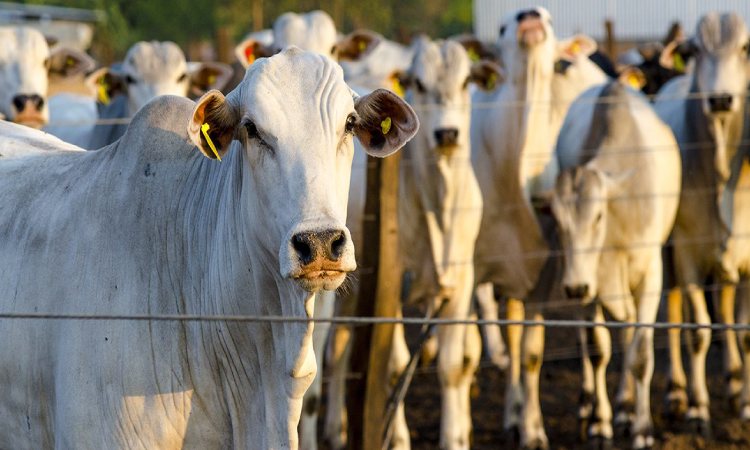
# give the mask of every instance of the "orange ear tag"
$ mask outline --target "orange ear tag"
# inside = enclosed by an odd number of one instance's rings
[[[221,158],[216,149],[208,133],[209,128],[210,130],[210,126],[208,123],[204,123],[201,127],[202,132],[209,146],[217,158],[219,162],[221,162]]]
[[[571,52],[573,55],[577,55],[580,51],[581,50],[580,45],[576,40],[571,46]]]
[[[634,74],[632,73],[628,75],[627,80],[628,84],[635,90],[637,91],[641,89],[640,82],[639,78]]]
[[[245,52],[244,52],[249,65],[251,65],[255,60],[256,59],[254,55],[254,46],[249,46],[245,48]]]
[[[392,91],[397,95],[400,97],[404,97],[404,91],[399,80],[397,76],[392,76],[391,79],[392,86]]]

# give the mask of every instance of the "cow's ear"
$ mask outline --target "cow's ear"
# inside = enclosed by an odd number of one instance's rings
[[[208,158],[221,160],[229,149],[239,124],[240,115],[235,108],[226,99],[222,93],[216,90],[211,90],[200,98],[196,103],[187,125],[188,136],[193,144]]]
[[[188,63],[188,71],[190,79],[190,94],[196,98],[201,96],[212,89],[221,90],[225,87],[232,77],[233,73],[232,67],[224,63],[212,62],[203,62],[199,63]]]
[[[379,34],[369,30],[356,30],[351,33],[343,37],[334,47],[331,52],[333,57],[341,61],[356,61],[365,57],[373,51],[382,41],[383,37]]]
[[[597,45],[594,40],[587,36],[580,34],[558,42],[558,58],[569,61],[573,61],[580,56],[588,57],[597,51]]]
[[[486,91],[491,91],[504,82],[505,76],[503,69],[497,64],[491,61],[481,60],[472,64],[469,77],[471,82],[474,82],[477,86]]]
[[[665,46],[659,58],[659,63],[662,67],[684,73],[686,70],[687,63],[697,54],[697,48],[693,40],[675,39]]]
[[[552,206],[554,198],[554,189],[550,189],[545,191],[534,194],[531,198],[531,202],[533,207],[536,212],[542,214],[547,215],[552,214]]]
[[[646,78],[643,72],[638,67],[632,66],[627,66],[622,70],[618,76],[618,81],[624,85],[628,86],[637,91],[641,91],[647,82]]]
[[[83,52],[71,48],[63,47],[59,47],[51,52],[49,63],[49,70],[50,74],[56,74],[64,76],[68,76],[90,72],[96,67],[95,61],[90,56]]]
[[[125,84],[123,77],[119,74],[106,67],[95,70],[87,75],[84,81],[90,92],[95,93],[98,103],[108,104],[116,96],[124,92]]]
[[[355,99],[355,109],[359,117],[354,129],[354,133],[368,154],[378,157],[386,157],[399,149],[415,135],[419,126],[418,118],[412,109],[405,101],[395,94],[385,89],[377,89],[371,93]]]
[[[485,60],[492,61],[499,64],[500,62],[500,57],[498,51],[492,46],[486,44],[481,41],[475,36],[471,34],[464,34],[451,38],[451,39],[461,44],[466,50],[472,62],[477,62],[481,60]]]
[[[47,44],[50,48],[56,45],[59,41],[60,40],[56,37],[48,35],[44,35],[45,40]]]
[[[271,46],[267,46],[253,38],[247,38],[235,47],[235,55],[240,63],[246,68],[250,66],[256,59],[272,56],[278,52]]]

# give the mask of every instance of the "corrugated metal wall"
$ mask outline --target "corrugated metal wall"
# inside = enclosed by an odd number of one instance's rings
[[[687,33],[691,35],[699,18],[708,11],[733,11],[739,13],[750,25],[750,0],[534,0],[474,0],[474,17],[475,33],[483,40],[494,42],[497,36],[499,20],[507,14],[519,9],[539,5],[549,9],[553,18],[555,33],[558,37],[567,37],[577,33],[584,33],[597,40],[604,40],[604,21],[610,17],[613,21],[616,40],[633,41],[642,41],[660,39],[665,35],[672,22],[679,20]]]

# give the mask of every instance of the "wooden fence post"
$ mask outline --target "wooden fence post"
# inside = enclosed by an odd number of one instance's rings
[[[617,54],[616,56],[615,40],[613,26],[613,22],[611,19],[607,19],[605,22],[606,39],[605,44],[606,51],[609,57],[613,62],[616,61]]]
[[[384,159],[368,158],[367,185],[363,231],[363,235],[367,236],[362,249],[362,270],[356,317],[396,317],[400,307],[401,277],[402,273],[398,256],[398,218],[397,211],[400,152]],[[387,386],[387,365],[392,343],[393,325],[358,326],[353,329],[351,367],[352,372],[364,376],[349,380],[347,387],[347,406],[349,423],[348,448],[356,450],[380,449],[384,425],[383,418],[388,397]]]

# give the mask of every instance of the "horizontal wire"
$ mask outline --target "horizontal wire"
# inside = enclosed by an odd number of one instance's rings
[[[590,328],[603,327],[613,329],[637,328],[697,330],[706,329],[717,331],[727,330],[750,331],[750,324],[718,324],[678,323],[656,322],[651,323],[637,322],[594,322],[582,320],[509,320],[499,319],[495,320],[477,319],[407,318],[373,317],[334,317],[326,318],[304,317],[232,315],[130,314],[123,315],[107,314],[82,314],[38,313],[0,313],[0,319],[104,321],[191,322],[267,323],[296,323],[303,324],[320,323],[361,325],[382,325],[391,324],[414,325],[436,325],[440,326],[455,325],[541,326],[547,328]]]

